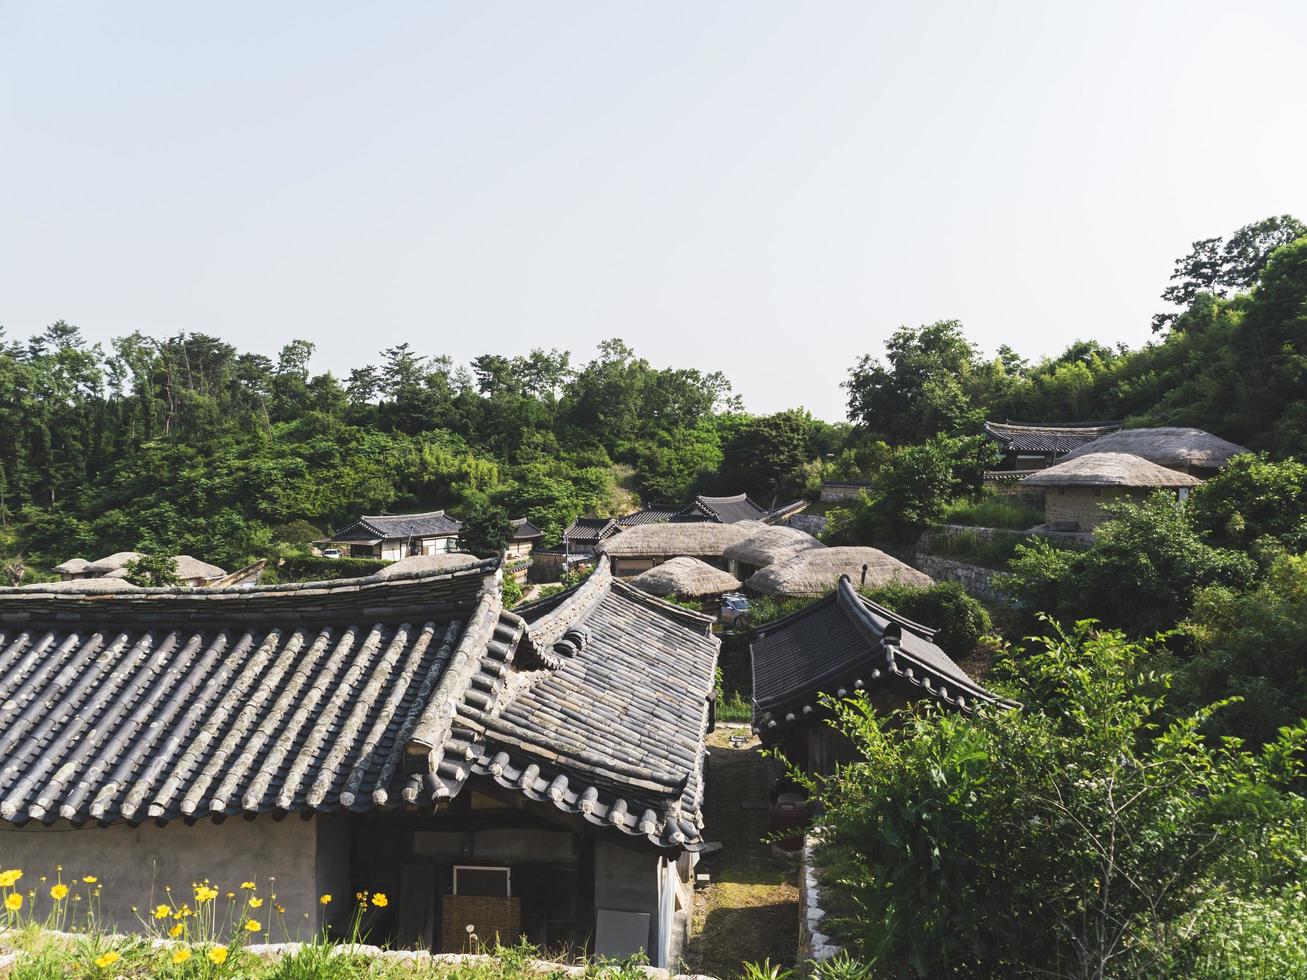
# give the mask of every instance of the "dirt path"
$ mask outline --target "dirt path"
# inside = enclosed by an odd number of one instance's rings
[[[767,833],[767,808],[743,809],[740,802],[767,803],[766,768],[756,738],[737,749],[730,745],[729,735],[749,735],[747,728],[721,728],[708,738],[712,753],[705,808],[706,839],[723,843],[722,850],[704,857],[698,871],[710,873],[713,883],[697,892],[691,942],[685,958],[688,970],[731,979],[740,975],[742,962],[770,959],[773,964],[793,965],[797,952],[798,916],[797,870],[772,857],[771,848],[760,841]]]

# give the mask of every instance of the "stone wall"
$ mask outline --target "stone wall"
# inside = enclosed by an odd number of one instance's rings
[[[822,921],[825,915],[821,902],[820,886],[813,858],[814,838],[807,837],[804,844],[800,872],[800,925],[798,958],[801,966],[837,956],[841,949],[831,937],[822,931]]]
[[[938,556],[919,553],[914,563],[915,567],[937,581],[957,581],[969,595],[991,602],[1002,602],[1004,597],[995,588],[993,582],[995,576],[1002,573],[998,570],[969,564]]]

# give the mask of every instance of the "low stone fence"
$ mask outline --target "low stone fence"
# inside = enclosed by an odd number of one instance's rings
[[[801,966],[832,958],[841,952],[841,947],[828,935],[821,930],[825,913],[821,903],[820,886],[812,853],[817,840],[809,835],[804,842],[800,872],[800,926],[798,958]]]
[[[914,563],[915,567],[937,581],[957,581],[970,596],[991,602],[1003,602],[1005,597],[994,587],[994,577],[1001,573],[997,570],[981,566],[973,565],[934,555],[919,553]]]

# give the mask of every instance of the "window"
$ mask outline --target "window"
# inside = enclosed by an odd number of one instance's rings
[[[505,867],[455,865],[453,869],[453,893],[457,895],[511,897],[511,868]]]

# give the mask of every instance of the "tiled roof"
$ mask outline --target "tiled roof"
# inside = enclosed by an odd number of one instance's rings
[[[1066,453],[1102,436],[1120,429],[1120,422],[1070,423],[1003,423],[987,421],[983,431],[1009,451],[1031,453]]]
[[[709,521],[728,524],[748,520],[764,520],[768,515],[768,510],[751,499],[745,492],[737,495],[721,497],[696,496],[692,502],[677,515],[676,520],[683,521]]]
[[[666,523],[685,509],[683,505],[651,505],[641,510],[618,518],[616,523],[623,528],[655,523]]]
[[[613,826],[665,846],[696,849],[702,844],[703,747],[719,645],[711,633],[712,618],[667,604],[612,578],[607,559],[601,558],[592,574],[572,591],[523,608],[530,643],[553,652],[560,664],[507,703],[498,720],[473,719],[484,724],[486,743],[473,768],[534,799],[549,800],[560,810],[579,814],[592,824]]]
[[[754,727],[761,730],[793,722],[818,709],[821,694],[838,696],[899,681],[919,687],[925,696],[969,713],[979,703],[1010,704],[976,684],[933,640],[933,630],[902,618],[859,595],[848,576],[841,578],[835,592],[789,616],[758,627],[751,648],[753,671]]]
[[[709,618],[670,606],[613,581],[604,561],[585,584],[528,609],[529,622],[503,609],[495,559],[462,570],[246,589],[147,589],[103,581],[118,592],[69,593],[59,585],[0,590],[0,818],[11,823],[168,820],[255,814],[436,806],[458,794],[471,778],[487,778],[564,812],[667,848],[696,848],[701,841],[702,748],[717,652]]]
[[[45,594],[39,589],[0,590],[0,812],[4,820],[144,820],[282,811],[361,809],[402,799],[429,800],[434,787],[406,776],[401,765],[404,743],[447,699],[465,693],[446,689],[446,668],[469,659],[492,682],[512,659],[511,633],[492,644],[466,624],[498,626],[498,596],[491,563],[450,575],[230,590],[152,589],[90,596]]]
[[[615,520],[611,518],[596,518],[578,517],[564,530],[564,538],[572,543],[598,543],[620,530]]]
[[[442,510],[421,514],[364,516],[358,521],[336,532],[330,539],[336,541],[390,539],[435,536],[452,536],[458,534],[459,522]]]
[[[543,536],[543,532],[526,518],[512,519],[513,533],[513,540],[528,540],[538,538]]]

